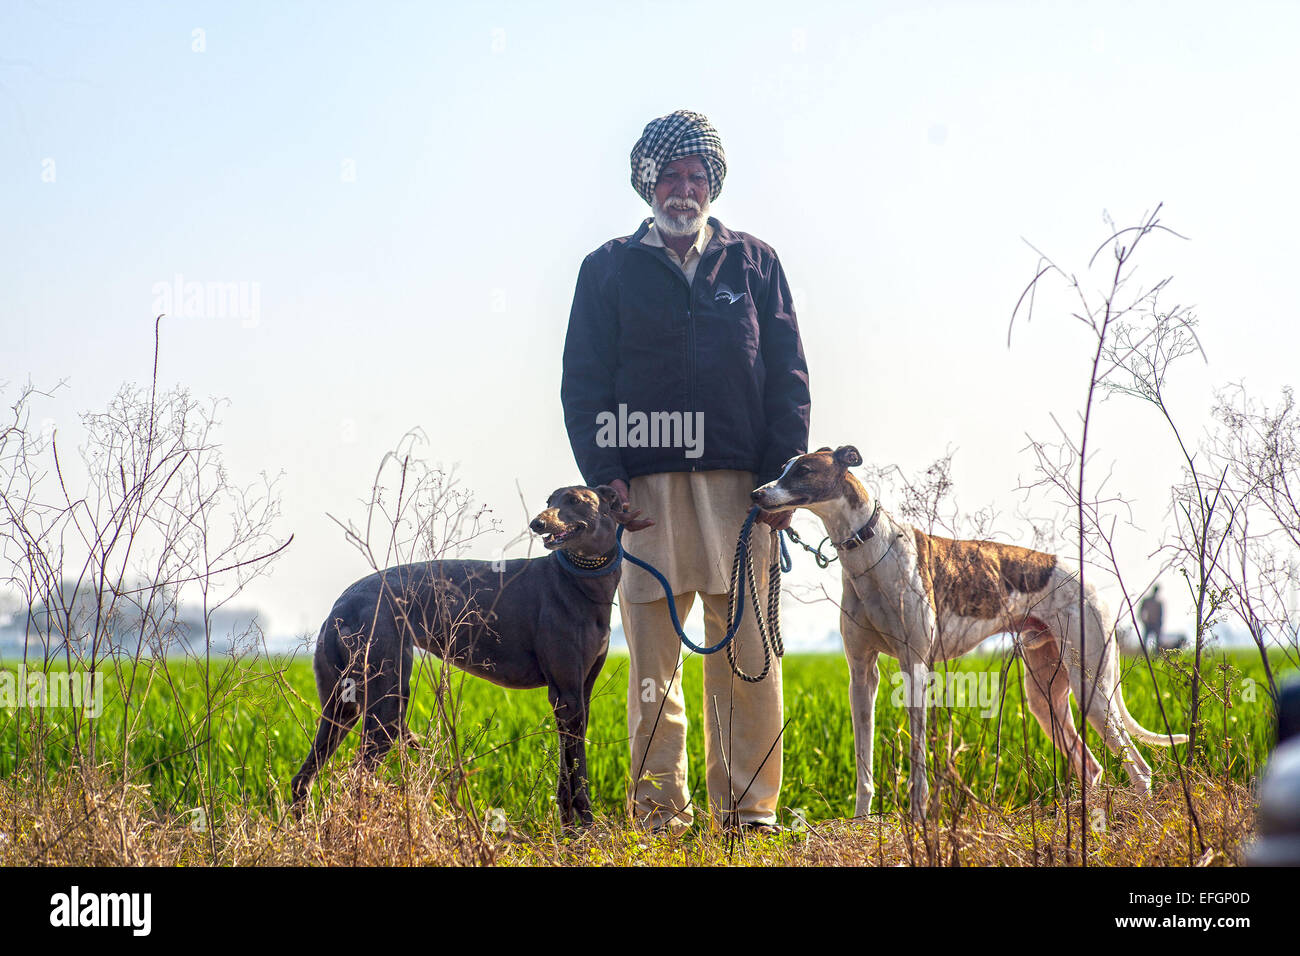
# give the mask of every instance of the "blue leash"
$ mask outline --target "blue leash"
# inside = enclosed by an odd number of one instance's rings
[[[733,639],[742,619],[745,605],[744,598],[745,575],[739,575],[733,619],[725,636],[716,644],[710,647],[697,645],[684,633],[669,582],[661,572],[650,564],[624,551],[621,543],[624,527],[620,526],[616,534],[619,558],[625,557],[630,562],[648,572],[657,579],[665,593],[673,626],[681,642],[695,653],[706,655],[713,654],[727,647]],[[747,551],[752,528],[760,509],[756,504],[748,514],[742,526],[737,546],[738,554],[742,548]],[[780,548],[780,565],[782,572],[787,572],[793,567],[784,536],[779,536]]]

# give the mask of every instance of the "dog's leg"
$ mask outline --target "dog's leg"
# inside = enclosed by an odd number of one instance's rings
[[[908,680],[908,691],[906,705],[909,720],[911,773],[909,806],[912,819],[917,822],[924,818],[927,808],[929,791],[928,784],[926,726],[926,694],[929,669],[925,661],[912,655],[900,663]]]
[[[1104,616],[1099,605],[1100,599],[1093,584],[1087,584],[1084,589],[1084,616],[1081,625],[1078,601],[1072,601],[1064,616],[1064,629],[1070,686],[1076,702],[1087,721],[1106,740],[1105,715],[1110,706],[1110,697],[1114,683],[1114,673],[1104,674],[1108,662],[1114,667],[1116,652],[1112,642],[1108,640]],[[1104,770],[1081,740],[1080,745],[1087,763],[1088,773],[1084,783],[1090,787],[1100,782]]]
[[[1099,716],[1096,712],[1101,704],[1100,698],[1104,695],[1098,693],[1098,702],[1088,714],[1088,719],[1101,737],[1108,749],[1122,759],[1124,767],[1135,790],[1140,796],[1149,796],[1151,788],[1151,769],[1142,756],[1111,701],[1107,701],[1105,713]]]
[[[405,676],[409,681],[409,668],[400,668],[398,661],[391,659],[371,660],[365,684],[365,699],[362,744],[357,758],[363,766],[372,771],[376,768],[401,736],[403,708],[403,676],[398,669],[405,670]]]
[[[359,717],[360,709],[357,704],[340,701],[338,692],[332,692],[323,706],[322,714],[311,749],[302,766],[291,782],[292,807],[298,812],[309,794],[312,780],[337,749]]]
[[[357,682],[350,674],[349,660],[351,635],[345,627],[336,630],[331,623],[322,628],[313,665],[322,711],[315,738],[301,768],[291,781],[291,806],[296,814],[300,813],[309,793],[312,780],[337,749],[360,715]]]
[[[565,681],[563,687],[552,681],[549,687],[549,696],[555,717],[560,745],[561,763],[557,785],[557,797],[564,829],[572,830],[575,812],[584,826],[593,821],[585,783],[587,776],[585,745],[587,715],[583,692]]]
[[[589,670],[584,686],[582,699],[583,707],[583,732],[577,742],[579,772],[574,795],[574,809],[580,823],[585,826],[590,825],[593,821],[587,772],[586,749],[585,734],[591,711],[591,697],[595,683],[601,672],[607,655],[602,652]]]
[[[1123,705],[1119,683],[1117,647],[1107,631],[1102,630],[1104,619],[1097,608],[1089,607],[1090,626],[1087,633],[1090,658],[1095,662],[1090,669],[1097,675],[1088,690],[1086,718],[1110,751],[1120,757],[1133,787],[1142,796],[1149,795],[1151,784],[1151,769],[1140,753],[1123,720]],[[1097,654],[1093,656],[1092,649],[1093,640],[1097,642]],[[1076,692],[1076,700],[1083,700]]]
[[[879,651],[860,622],[860,603],[851,587],[846,587],[841,609],[841,631],[850,674],[850,700],[854,739],[857,777],[855,817],[865,817],[869,814],[874,792],[873,758],[874,708],[879,679],[878,663]]]
[[[1054,636],[1029,648],[1022,648],[1022,655],[1026,665],[1025,684],[1027,706],[1057,749],[1065,756],[1068,766],[1086,786],[1090,786],[1103,770],[1079,736],[1074,726],[1069,708],[1070,678],[1061,643]]]

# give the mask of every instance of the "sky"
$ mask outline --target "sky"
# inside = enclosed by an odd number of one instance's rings
[[[8,406],[21,383],[66,384],[38,410],[68,445],[78,439],[78,411],[103,408],[121,383],[149,380],[154,316],[163,310],[160,382],[224,400],[219,438],[232,481],[281,474],[279,534],[294,544],[240,600],[260,608],[272,636],[313,636],[337,593],[368,569],[329,515],[357,518],[383,454],[418,427],[429,462],[445,464],[501,522],[502,532],[475,540],[470,556],[492,558],[556,487],[580,481],[562,423],[559,362],[578,266],[586,254],[649,215],[629,183],[628,153],[647,120],[683,107],[708,114],[725,143],[729,174],[712,214],[776,248],[790,282],[811,374],[812,446],[856,444],[869,464],[915,474],[951,451],[956,508],[994,510],[998,538],[1027,544],[1030,520],[1052,506],[1020,489],[1036,480],[1030,443],[1079,427],[1093,345],[1061,295],[1046,295],[1008,331],[1016,302],[1043,254],[1099,290],[1086,262],[1115,224],[1132,225],[1161,203],[1161,221],[1187,238],[1151,236],[1134,282],[1172,278],[1166,300],[1193,307],[1205,356],[1184,358],[1169,375],[1169,404],[1186,436],[1208,427],[1215,390],[1237,381],[1268,402],[1295,379],[1300,146],[1300,7],[1281,3],[718,3],[712,4],[22,3],[0,5],[0,397]],[[1126,580],[1144,588],[1158,572],[1178,445],[1150,406],[1116,397],[1098,406],[1091,427],[1092,467],[1132,504],[1115,537]],[[792,644],[820,641],[838,626],[833,601],[839,575],[797,558],[784,623]],[[241,305],[224,315],[166,300],[170,287],[235,288]],[[1188,601],[1181,580],[1166,573],[1167,626],[1186,629]],[[819,523],[802,515],[795,527],[817,540]]]

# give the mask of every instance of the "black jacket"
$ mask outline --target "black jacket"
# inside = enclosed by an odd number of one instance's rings
[[[714,233],[705,249],[691,285],[664,249],[641,244],[652,220],[646,220],[633,236],[611,240],[585,258],[580,270],[564,348],[561,396],[569,438],[580,470],[588,486],[660,472],[730,469],[753,471],[760,484],[776,478],[787,459],[807,451],[810,403],[807,369],[787,281],[773,249],[750,235],[731,231],[710,218]],[[622,404],[629,419],[635,412],[702,413],[703,441],[692,458],[683,447],[606,447],[611,431],[601,433],[599,415],[617,418]]]

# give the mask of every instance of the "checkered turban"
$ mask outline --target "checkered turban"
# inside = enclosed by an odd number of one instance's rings
[[[651,121],[645,127],[631,154],[631,185],[647,203],[652,203],[656,184],[664,166],[673,161],[687,156],[700,155],[704,163],[709,182],[709,200],[714,201],[720,193],[726,173],[725,154],[717,131],[702,114],[684,110],[680,110]]]

